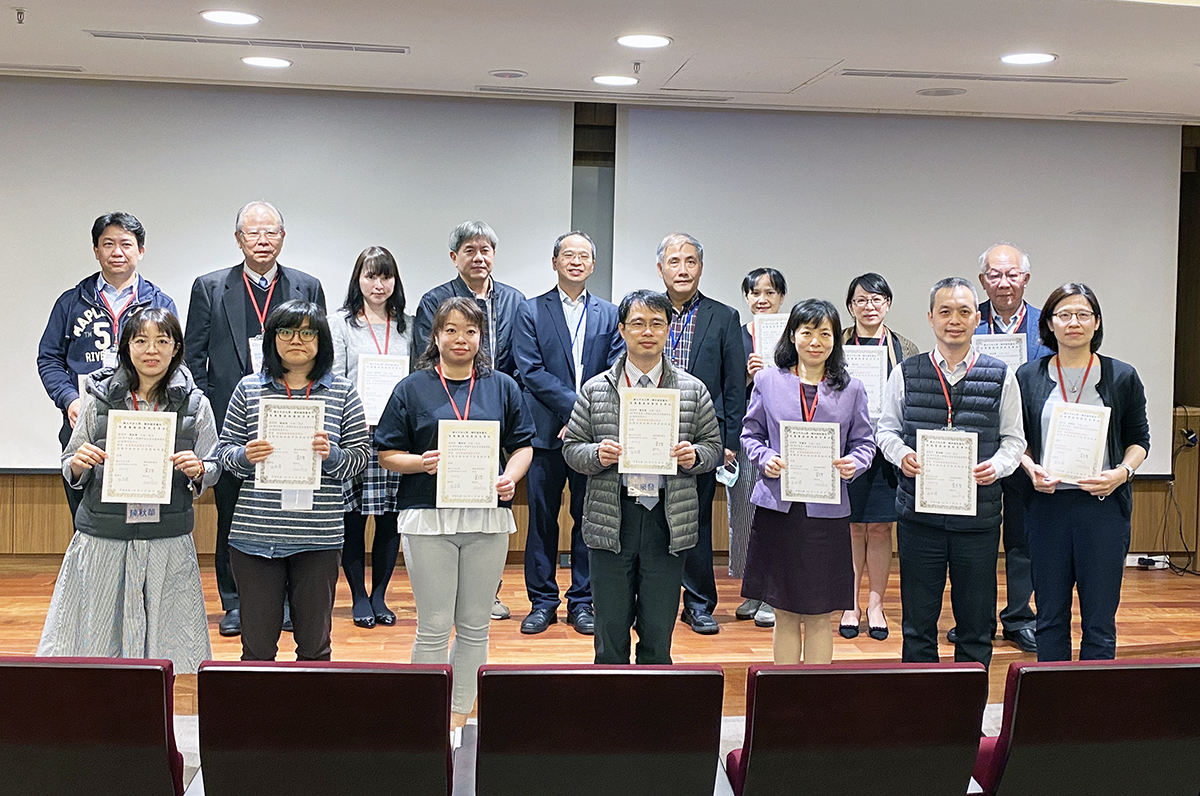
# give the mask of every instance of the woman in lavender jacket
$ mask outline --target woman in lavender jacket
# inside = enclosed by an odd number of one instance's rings
[[[837,309],[828,301],[808,299],[793,306],[785,332],[774,353],[774,367],[765,367],[756,375],[740,441],[747,456],[763,475],[750,496],[755,507],[741,596],[764,601],[777,609],[772,649],[775,664],[828,663],[832,660],[832,631],[829,614],[854,607],[852,552],[849,531],[850,504],[846,483],[870,467],[875,451],[864,384],[847,374],[842,347],[842,331]],[[780,477],[787,463],[781,458],[780,421],[838,422],[841,456],[832,462],[841,479],[839,504],[795,503],[782,500]]]

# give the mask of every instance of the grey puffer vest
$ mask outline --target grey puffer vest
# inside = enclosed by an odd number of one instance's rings
[[[84,495],[74,521],[77,531],[98,537],[124,540],[166,538],[185,535],[192,531],[194,523],[193,494],[189,486],[189,479],[179,471],[172,471],[171,503],[159,506],[160,521],[156,523],[126,523],[126,503],[102,503],[103,468],[103,464],[95,469],[84,489]],[[175,451],[194,450],[196,442],[196,416],[204,393],[196,386],[186,368],[179,367],[167,388],[166,401],[159,411],[171,411],[177,413]],[[112,410],[124,410],[130,390],[129,374],[123,369],[97,371],[89,378],[86,390],[96,398],[96,431],[94,444],[102,448],[106,444],[108,413]]]

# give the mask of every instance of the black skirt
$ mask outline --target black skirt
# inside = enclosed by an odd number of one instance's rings
[[[761,600],[775,608],[794,613],[812,615],[854,609],[853,567],[848,518],[810,518],[803,503],[793,503],[787,513],[756,507],[752,524],[741,594],[746,598]]]
[[[881,451],[877,451],[870,468],[848,484],[847,489],[851,505],[850,523],[893,523],[897,521],[897,515],[895,507],[897,486],[893,466],[886,460]]]

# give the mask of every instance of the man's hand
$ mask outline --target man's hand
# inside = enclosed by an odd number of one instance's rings
[[[977,464],[973,469],[973,474],[978,484],[984,486],[989,485],[995,482],[997,474],[994,466],[990,460]]]
[[[901,464],[901,470],[904,475],[908,477],[914,477],[922,472],[915,453],[908,453],[903,458]]]
[[[724,451],[724,464],[728,465],[733,464],[736,460],[737,455],[736,452],[726,448]]]
[[[78,420],[81,404],[81,398],[77,398],[69,404],[67,411],[67,417],[70,426],[73,430]]]
[[[619,460],[622,448],[616,441],[609,439],[605,439],[599,444],[598,453],[598,457],[601,464],[606,467],[616,464]]]
[[[696,450],[691,442],[679,442],[672,449],[671,456],[677,459],[678,464],[685,469],[690,469],[695,465],[696,459]]]

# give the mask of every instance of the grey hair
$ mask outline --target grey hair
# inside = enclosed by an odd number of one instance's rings
[[[696,249],[699,262],[703,264],[703,247],[698,240],[688,233],[676,232],[665,237],[660,244],[657,250],[657,262],[662,263],[664,253],[668,246],[674,244],[690,244]]]
[[[257,207],[261,207],[265,208],[274,214],[279,220],[279,226],[281,230],[285,229],[284,220],[281,212],[272,204],[263,200],[256,200],[248,203],[239,210],[236,218],[235,227],[235,232],[239,233],[243,231],[243,218],[246,213],[253,208]]]
[[[591,248],[592,259],[595,260],[596,256],[596,249],[595,244],[591,237],[586,232],[579,230],[575,230],[559,236],[554,244],[552,257],[557,258],[560,251],[562,242],[568,237],[575,236],[579,236],[585,239],[590,244]]]
[[[930,292],[930,298],[929,311],[933,312],[935,305],[935,300],[937,292],[943,289],[952,289],[960,287],[964,287],[970,291],[974,299],[976,310],[979,306],[979,301],[978,294],[972,284],[967,280],[961,277],[947,277],[935,283]]]
[[[464,222],[455,227],[449,238],[450,251],[455,252],[465,243],[478,238],[484,238],[494,250],[498,247],[498,240],[495,232],[486,222],[476,220]]]
[[[988,247],[979,257],[980,273],[986,273],[987,269],[987,259],[991,252],[997,248],[1003,246],[1011,247],[1017,251],[1020,255],[1020,263],[1021,271],[1025,273],[1030,272],[1030,262],[1028,254],[1014,244],[1006,241],[1000,241]]]

